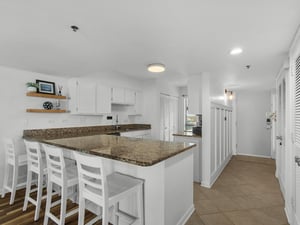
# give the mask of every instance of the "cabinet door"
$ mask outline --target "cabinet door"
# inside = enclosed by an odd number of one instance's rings
[[[96,112],[100,114],[105,113],[111,113],[111,91],[109,87],[105,87],[100,85],[97,85],[97,89],[96,104],[97,109]]]
[[[89,83],[81,82],[77,81],[77,105],[76,109],[77,113],[82,114],[95,114],[96,112],[96,85],[93,83]]]
[[[136,101],[135,96],[135,91],[129,89],[125,89],[125,102],[123,103],[130,105],[134,105]]]
[[[111,91],[112,99],[112,103],[119,104],[124,104],[125,102],[125,89],[123,88],[112,88]]]
[[[200,76],[193,76],[189,78],[188,83],[188,110],[189,114],[202,114],[202,77]]]

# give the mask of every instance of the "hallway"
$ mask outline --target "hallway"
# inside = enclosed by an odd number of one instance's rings
[[[282,197],[278,181],[275,176],[275,161],[270,159],[242,156],[234,156],[212,188],[213,189],[206,189],[197,184],[194,185],[194,202],[196,210],[186,225],[284,225],[288,224],[284,209],[284,201]]]

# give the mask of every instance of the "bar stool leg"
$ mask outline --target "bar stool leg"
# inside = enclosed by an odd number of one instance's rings
[[[2,198],[4,198],[6,193],[6,188],[4,187],[8,186],[8,181],[9,169],[9,165],[10,164],[6,163],[4,173],[4,179],[2,193]]]
[[[48,182],[47,189],[47,195],[46,206],[45,210],[44,221],[43,225],[48,225],[49,216],[48,215],[50,212],[51,205],[52,199],[52,186],[53,188],[52,182]]]
[[[139,185],[139,187],[137,193],[137,203],[138,219],[139,217],[138,222],[138,224],[143,225],[144,225],[144,199],[143,201],[144,197],[143,190],[143,185]]]
[[[64,225],[65,223],[66,212],[67,196],[67,187],[62,187],[61,190],[62,188],[61,193],[62,191],[61,199],[61,203],[60,218],[60,224],[58,225]]]
[[[37,195],[36,204],[37,202],[36,207],[34,220],[37,221],[39,219],[40,209],[42,196],[43,182],[43,176],[42,174],[38,174],[38,188]]]
[[[25,196],[23,208],[23,211],[26,211],[28,204],[28,198],[30,194],[31,188],[32,176],[32,172],[29,170],[28,169],[27,176],[26,191]]]
[[[79,196],[80,201],[79,199],[79,210],[78,221],[78,225],[84,225],[85,211],[85,199],[80,197]]]
[[[102,225],[110,225],[108,224],[109,220],[108,215],[108,210],[109,210],[107,206],[104,206],[102,210],[103,215],[102,216]]]
[[[12,205],[14,202],[16,191],[17,182],[18,176],[18,167],[19,166],[15,165],[13,167],[13,176],[12,185],[12,189],[10,201],[10,205]]]

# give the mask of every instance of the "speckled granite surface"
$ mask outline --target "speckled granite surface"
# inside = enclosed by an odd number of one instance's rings
[[[47,140],[40,140],[44,143],[66,148],[90,154],[104,157],[130,163],[141,166],[151,166],[166,159],[185,151],[197,145],[190,143],[183,143],[167,142],[155,140],[149,140],[133,138],[122,137],[107,135],[93,135],[91,136],[87,136],[68,138],[57,139]]]
[[[173,136],[178,136],[191,137],[195,137],[200,138],[203,136],[195,134],[191,132],[183,132],[179,133],[173,134]]]
[[[106,134],[110,133],[119,132],[133,131],[151,129],[151,125],[147,124],[125,124],[123,125],[119,125],[120,129],[116,130],[114,126],[94,126],[78,127],[58,128],[44,129],[40,129],[24,130],[23,133],[23,137],[27,138],[42,139],[54,139],[72,137],[86,136],[91,135],[102,134]]]
[[[74,150],[90,154],[104,157],[130,163],[141,166],[151,166],[166,159],[185,151],[195,146],[195,144],[189,143],[181,143],[169,142],[154,140],[149,140],[133,138],[122,137],[107,135],[93,135],[91,136],[87,136],[68,138],[48,140],[42,140],[43,143],[49,144]]]

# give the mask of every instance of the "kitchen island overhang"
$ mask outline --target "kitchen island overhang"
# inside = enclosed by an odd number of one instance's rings
[[[136,177],[144,180],[145,216],[145,225],[169,225],[184,224],[188,219],[194,210],[193,197],[193,149],[196,144],[167,142],[155,140],[146,140],[106,135],[93,135],[91,136],[55,139],[49,140],[39,140],[40,142],[64,148],[63,149],[67,157],[73,158],[73,151],[79,151],[85,154],[89,154],[102,158],[107,172],[110,173],[116,171]],[[130,213],[135,214],[137,210],[135,206],[134,195],[133,198],[121,203],[121,208]]]

